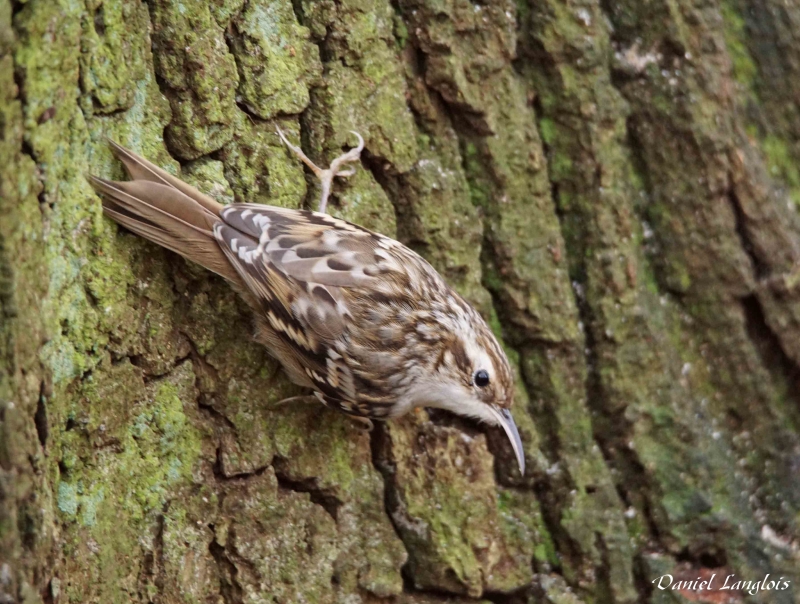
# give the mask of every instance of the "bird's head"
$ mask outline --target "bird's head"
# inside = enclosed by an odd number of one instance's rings
[[[448,410],[457,415],[474,419],[503,429],[508,437],[517,459],[521,474],[525,474],[525,457],[519,433],[510,412],[514,397],[514,376],[506,355],[488,326],[476,311],[468,306],[460,308],[461,312],[449,318],[456,320],[448,331],[448,337],[442,338],[436,358],[427,359],[429,372],[415,390],[420,405]]]

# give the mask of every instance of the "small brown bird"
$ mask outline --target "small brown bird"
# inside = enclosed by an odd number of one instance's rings
[[[323,213],[333,178],[353,174],[341,166],[359,159],[364,140],[355,148],[336,159],[328,170],[319,169],[278,131],[284,141],[322,181],[320,213],[247,203],[224,206],[122,146],[110,143],[132,180],[120,183],[90,176],[91,183],[103,197],[104,212],[122,226],[224,277],[250,305],[257,319],[257,340],[264,344],[296,384],[310,388],[324,405],[365,420],[398,417],[417,407],[435,407],[504,428],[524,475],[525,460],[520,437],[509,410],[513,402],[513,375],[504,352],[481,316],[420,256],[397,241]]]

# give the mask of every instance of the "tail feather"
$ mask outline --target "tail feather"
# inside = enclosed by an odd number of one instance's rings
[[[102,195],[104,212],[115,221],[129,230],[195,262],[227,279],[241,290],[244,286],[242,279],[226,257],[213,234],[213,225],[220,220],[219,212],[223,206],[141,158],[114,143],[115,154],[123,160],[129,173],[134,180],[125,182],[110,181],[90,175],[88,179],[94,188]]]
[[[213,214],[179,191],[162,184],[141,180],[115,182],[93,177],[91,178],[107,197],[111,196],[115,203],[148,219],[157,223],[157,217],[162,216],[173,220],[213,237],[213,225],[222,219],[218,214]]]
[[[115,156],[123,163],[130,177],[135,181],[149,181],[163,184],[176,189],[183,193],[217,216],[224,206],[208,196],[203,194],[190,185],[184,182],[135,153],[111,140],[107,139]]]

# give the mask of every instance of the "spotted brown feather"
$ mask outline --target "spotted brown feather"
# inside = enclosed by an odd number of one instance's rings
[[[117,183],[90,176],[91,182],[103,196],[105,213],[125,227],[220,274],[232,283],[254,310],[258,326],[257,337],[283,365],[293,382],[311,388],[322,403],[356,417],[381,419],[399,416],[418,406],[438,407],[505,428],[523,471],[524,459],[518,434],[508,411],[513,401],[513,376],[504,353],[480,314],[461,298],[423,258],[397,241],[327,214],[253,204],[221,205],[128,150],[112,143],[113,148],[135,180]],[[327,171],[329,180],[337,173]]]

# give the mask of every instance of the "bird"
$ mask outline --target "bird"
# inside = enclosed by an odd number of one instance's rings
[[[131,180],[117,182],[88,174],[88,179],[101,198],[104,214],[126,229],[222,276],[252,309],[256,322],[255,337],[280,363],[293,383],[312,390],[318,402],[367,423],[399,417],[418,407],[436,408],[505,430],[523,476],[525,472],[525,458],[520,435],[510,411],[514,400],[514,375],[504,350],[480,313],[452,288],[424,258],[398,241],[326,213],[326,206],[334,178],[352,175],[354,170],[343,166],[358,162],[365,140],[356,132],[360,144],[335,159],[327,170],[319,168],[277,128],[281,140],[321,181],[322,194],[317,211],[250,203],[221,204],[118,143],[108,140],[112,152],[121,162]]]

